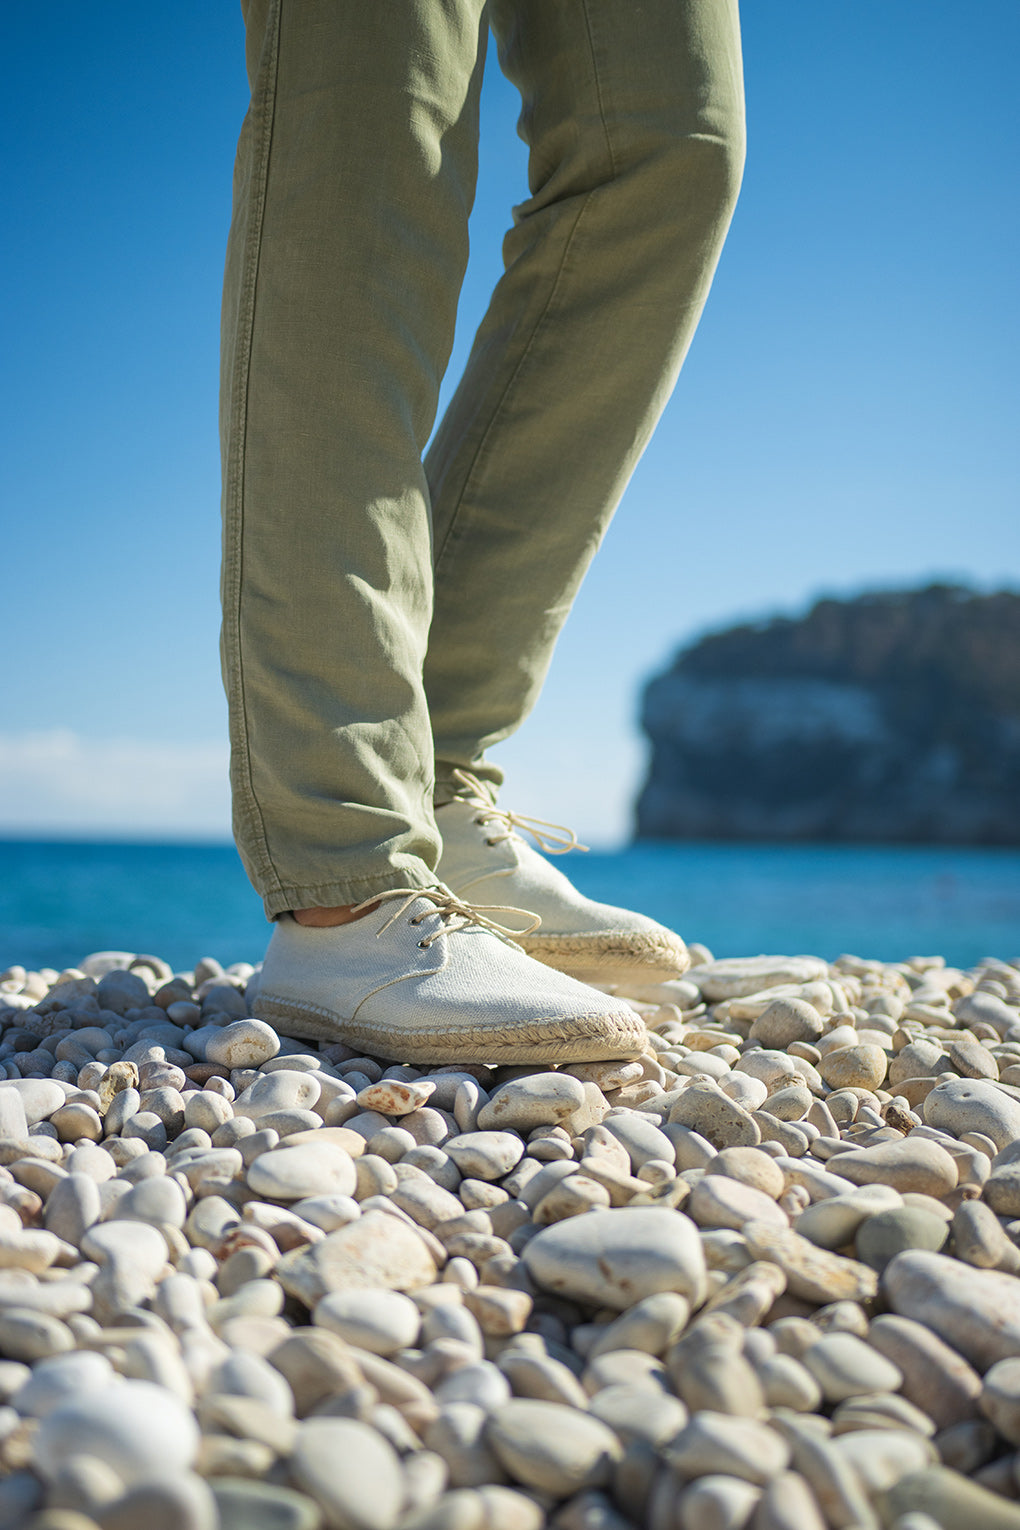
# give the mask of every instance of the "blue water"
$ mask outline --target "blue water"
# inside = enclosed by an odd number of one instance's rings
[[[782,846],[689,843],[636,846],[612,853],[575,854],[560,861],[585,894],[642,911],[709,946],[716,955],[813,953],[831,960],[842,952],[897,961],[916,954],[943,954],[952,965],[969,966],[988,954],[1010,959],[1020,956],[1020,851],[918,847]],[[212,845],[0,841],[0,970],[12,963],[62,968],[93,950],[115,948],[160,955],[178,969],[188,969],[204,954],[224,962],[260,959],[269,929],[232,846]]]

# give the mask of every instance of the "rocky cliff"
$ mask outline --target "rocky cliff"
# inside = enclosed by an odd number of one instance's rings
[[[801,619],[780,618],[710,634],[679,653],[669,670],[651,681],[644,692],[642,722],[652,744],[651,769],[637,804],[637,836],[643,838],[864,841],[1020,845],[1020,593],[980,594],[956,586],[934,585],[920,590],[866,594],[849,600],[822,599]]]

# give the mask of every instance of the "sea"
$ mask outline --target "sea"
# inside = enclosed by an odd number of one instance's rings
[[[815,954],[831,961],[844,952],[890,962],[941,954],[951,966],[970,967],[986,957],[1020,960],[1020,850],[906,846],[780,845],[687,842],[640,844],[609,852],[576,853],[557,859],[586,896],[644,912],[721,956]],[[63,969],[93,951],[112,949],[159,955],[177,970],[190,970],[199,958],[212,955],[224,964],[260,961],[270,930],[232,844],[58,842],[23,839],[0,842],[0,971],[11,965]]]

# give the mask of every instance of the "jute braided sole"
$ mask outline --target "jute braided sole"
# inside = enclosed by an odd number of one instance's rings
[[[260,994],[253,1005],[254,1015],[295,1038],[339,1041],[364,1050],[367,1054],[412,1064],[440,1065],[453,1062],[495,1064],[561,1063],[606,1060],[642,1054],[647,1044],[647,1032],[638,1014],[625,1011],[612,1015],[601,1014],[504,1026],[419,1029],[408,1031],[345,1020],[323,1008],[291,1002],[277,996]]]
[[[529,956],[580,981],[598,984],[663,981],[679,977],[690,966],[690,956],[680,938],[668,934],[621,931],[579,935],[556,935],[539,932],[533,935],[516,936],[515,940]]]

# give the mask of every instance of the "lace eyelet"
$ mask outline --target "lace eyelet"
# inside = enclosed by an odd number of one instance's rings
[[[494,847],[498,842],[495,838],[487,837],[485,841],[485,844],[490,847]]]
[[[423,949],[428,949],[432,942],[427,938],[423,939],[418,941],[417,944],[418,948]]]

